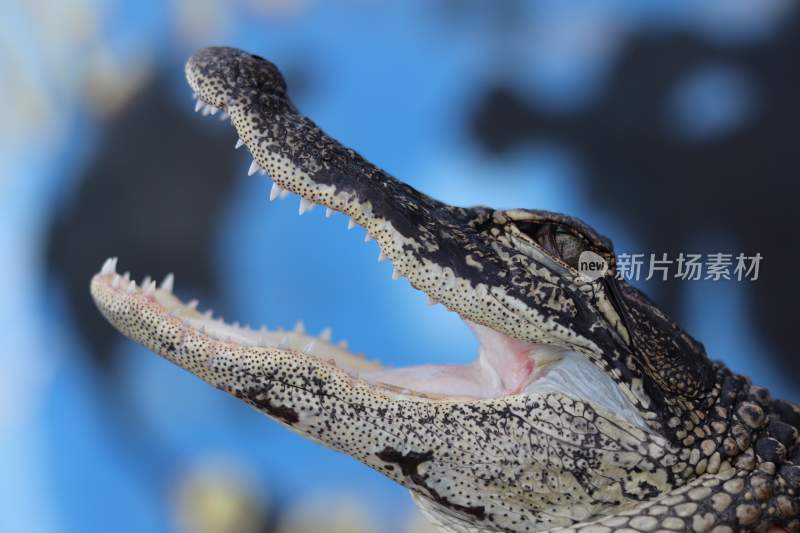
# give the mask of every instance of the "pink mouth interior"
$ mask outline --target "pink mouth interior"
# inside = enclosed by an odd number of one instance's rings
[[[424,365],[402,368],[377,370],[360,374],[361,378],[374,383],[381,383],[426,394],[486,398],[497,397],[521,393],[530,383],[536,368],[534,359],[535,345],[516,340],[482,325],[467,322],[475,334],[480,344],[478,358],[471,363],[464,365]]]

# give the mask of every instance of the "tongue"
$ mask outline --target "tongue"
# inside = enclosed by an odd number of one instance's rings
[[[444,396],[464,396],[482,398],[492,398],[521,392],[529,382],[534,369],[534,361],[531,354],[534,347],[530,344],[515,340],[484,326],[467,322],[479,341],[480,345],[478,360],[466,365],[426,365],[394,369],[387,369],[366,373],[362,373],[360,377],[370,382],[386,384],[416,392]]]

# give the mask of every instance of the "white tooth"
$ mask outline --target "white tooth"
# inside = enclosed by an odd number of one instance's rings
[[[170,273],[166,275],[161,284],[160,289],[166,292],[172,292],[174,284],[174,274]]]
[[[346,340],[341,340],[336,346],[343,350],[347,350],[348,346],[348,344]]]
[[[283,336],[281,340],[278,345],[279,350],[280,349],[287,349],[289,346],[288,336]]]
[[[255,159],[253,159],[247,173],[248,173],[248,177],[253,175],[260,170],[258,164]]]
[[[200,101],[198,98],[194,109],[196,113],[197,112],[204,108],[204,104],[201,99]]]
[[[429,296],[428,295],[427,304],[431,306],[432,306],[438,303],[434,300],[434,299]]]
[[[392,278],[393,280],[397,280],[401,277],[400,274],[396,268],[393,268],[392,274]]]
[[[355,226],[356,225],[354,221],[351,219],[349,219],[347,228],[348,230],[352,230]]]
[[[188,308],[192,309],[196,309],[199,303],[197,299],[193,299],[186,304]]]
[[[235,149],[239,149],[240,147],[244,145],[243,139],[239,138],[236,143],[235,145]]]
[[[141,285],[142,287],[146,287],[150,282],[151,281],[151,277],[149,276],[147,276],[142,280]]]
[[[194,92],[192,93],[193,99],[197,100],[198,98],[198,96],[196,92]]]
[[[334,210],[329,207],[326,207],[325,216],[325,218],[330,218],[335,212]]]
[[[240,323],[238,321],[234,321],[232,325],[236,328],[240,328]]]
[[[221,121],[223,121],[228,119],[229,117],[228,113],[224,111],[220,114],[219,119]]]
[[[373,239],[369,232],[366,232],[364,238],[364,242],[368,242],[372,240],[374,240]]]
[[[313,208],[315,204],[306,199],[301,197],[298,211],[299,215],[303,215],[305,212],[309,211]]]
[[[203,107],[201,112],[203,116],[207,116],[210,114],[211,110],[211,106],[207,104],[206,103]]]
[[[332,329],[329,327],[327,327],[320,333],[319,338],[325,341],[330,341],[332,337]]]
[[[273,182],[270,192],[270,193],[269,197],[270,201],[274,201],[283,191],[280,186]]]
[[[156,287],[156,282],[152,279],[144,288],[145,295],[150,296],[151,296],[155,293]]]
[[[295,326],[294,331],[295,333],[299,334],[303,334],[305,330],[304,329],[304,325],[302,321],[298,321]]]
[[[123,275],[123,281],[126,285],[130,280],[130,272],[126,271]]]
[[[378,258],[378,262],[382,262],[386,260],[387,258],[382,249],[380,252]]]
[[[204,318],[208,320],[214,319],[213,318],[213,311],[210,309],[208,309],[204,314]]]
[[[109,274],[115,272],[115,264],[116,262],[114,258],[109,258],[103,263],[100,274]]]
[[[311,341],[304,347],[303,352],[310,354],[312,354],[315,347],[315,342]]]
[[[127,291],[129,294],[134,292],[136,289],[136,282],[133,280],[131,280],[130,283],[127,288]]]
[[[121,279],[119,275],[115,274],[112,280],[111,284],[112,288],[117,289],[119,288]]]
[[[288,190],[282,190],[280,194],[280,199],[283,199],[287,197],[290,193]]]

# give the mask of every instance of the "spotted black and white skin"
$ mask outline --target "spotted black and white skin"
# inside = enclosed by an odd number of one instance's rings
[[[328,332],[316,337],[302,331],[256,330],[225,323],[199,311],[195,300],[184,304],[172,294],[172,275],[159,286],[147,278],[139,284],[117,271],[117,259],[109,259],[91,281],[91,292],[101,312],[119,331],[211,384],[239,398],[295,432],[355,458],[407,488],[423,513],[445,531],[731,531],[800,530],[800,409],[707,358],[704,349],[643,294],[615,277],[612,243],[575,218],[540,210],[450,206],[413,189],[331,138],[293,106],[280,70],[263,58],[232,48],[207,48],[196,53],[187,63],[185,73],[201,113],[228,119],[253,157],[250,174],[261,171],[272,179],[271,200],[292,193],[300,196],[300,215],[319,204],[361,226],[380,245],[380,260],[390,259],[398,276],[463,318],[480,341],[476,361],[467,365],[388,368],[333,343]],[[592,281],[578,274],[577,257],[587,250],[602,256],[610,266],[608,274]]]

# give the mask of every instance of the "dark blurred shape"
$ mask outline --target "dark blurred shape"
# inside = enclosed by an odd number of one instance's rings
[[[79,185],[71,201],[52,223],[48,231],[47,256],[49,271],[64,286],[73,322],[88,343],[91,355],[100,369],[111,370],[113,345],[122,339],[99,314],[87,290],[90,279],[107,256],[117,256],[139,282],[147,274],[162,276],[171,271],[178,272],[177,289],[189,287],[196,294],[213,298],[217,291],[211,245],[217,234],[218,218],[228,202],[234,184],[231,178],[235,173],[233,144],[235,137],[226,126],[216,128],[191,115],[193,102],[187,89],[185,109],[179,109],[165,75],[152,80],[109,124],[94,158],[78,181]]]
[[[645,33],[634,36],[623,51],[601,96],[578,112],[564,114],[542,108],[511,85],[501,83],[489,88],[473,112],[471,127],[476,140],[489,152],[499,157],[523,143],[554,139],[575,150],[590,176],[589,196],[633,228],[648,252],[694,252],[700,238],[715,235],[730,236],[737,249],[749,255],[759,251],[765,258],[760,279],[747,289],[751,299],[750,314],[779,355],[784,368],[795,374],[800,370],[800,359],[794,358],[798,290],[792,281],[800,258],[800,250],[790,232],[800,227],[800,211],[796,205],[800,189],[796,128],[800,120],[800,73],[796,59],[800,53],[800,30],[796,14],[777,35],[762,43],[724,47],[687,33]],[[741,120],[720,121],[726,128],[714,130],[712,135],[694,135],[675,125],[675,95],[687,78],[710,67],[723,66],[730,79],[743,81],[735,90],[752,99],[739,113]],[[679,282],[649,284],[648,288],[671,315],[679,316]]]

